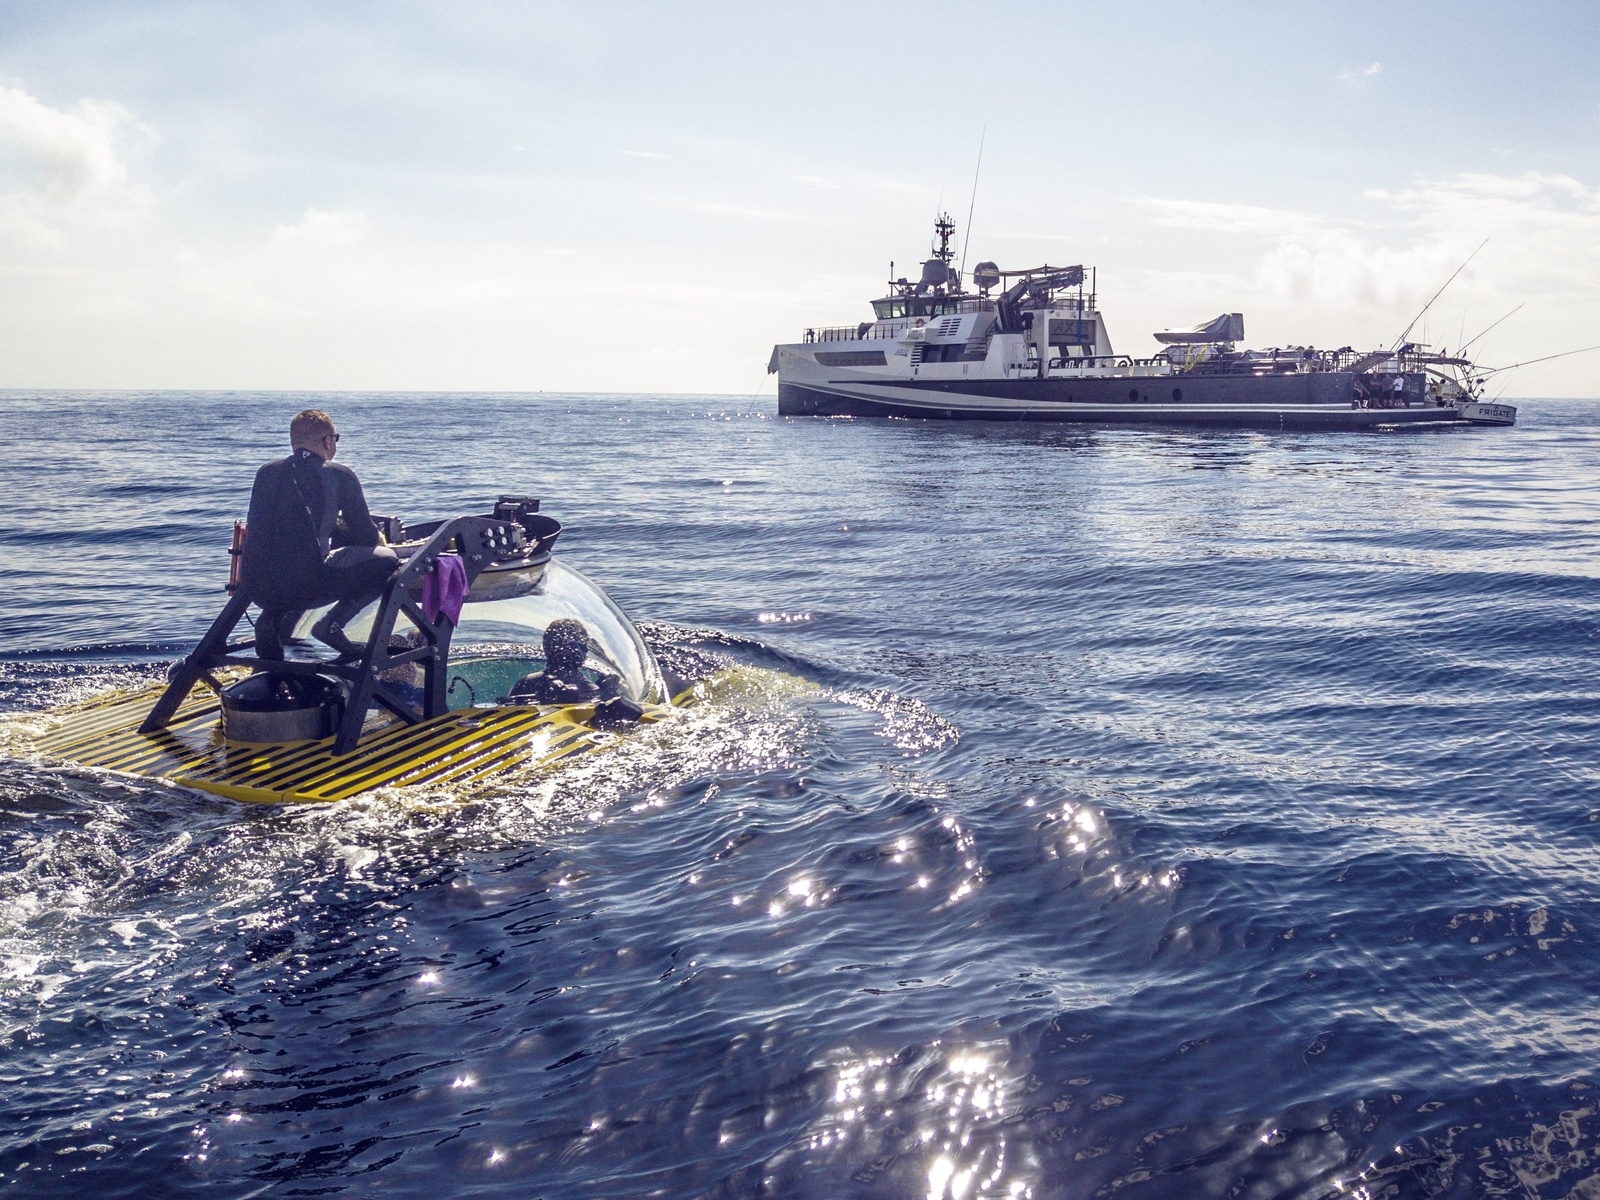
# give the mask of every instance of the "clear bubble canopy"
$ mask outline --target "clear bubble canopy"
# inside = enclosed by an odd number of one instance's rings
[[[599,586],[578,571],[553,560],[539,566],[506,571],[490,570],[479,575],[462,609],[451,643],[448,691],[450,708],[496,703],[507,696],[518,679],[544,669],[543,634],[552,622],[565,618],[580,622],[588,636],[588,653],[583,670],[596,684],[609,675],[619,680],[621,695],[640,703],[662,702],[668,697],[658,665],[632,622]],[[347,633],[358,642],[368,636],[377,609],[375,604],[349,623]],[[416,627],[403,613],[395,622],[396,636],[416,635]]]

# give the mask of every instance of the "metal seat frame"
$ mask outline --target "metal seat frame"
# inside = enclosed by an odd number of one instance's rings
[[[197,682],[220,692],[223,685],[213,672],[231,666],[291,676],[332,676],[347,682],[349,695],[331,753],[342,756],[356,748],[368,710],[376,703],[412,725],[447,713],[446,678],[453,623],[442,611],[430,622],[420,602],[421,584],[443,554],[457,553],[465,566],[469,590],[481,571],[497,562],[519,557],[533,563],[550,560],[549,550],[541,545],[532,552],[522,525],[518,521],[479,516],[460,516],[443,522],[386,582],[363,654],[353,662],[266,660],[240,652],[256,648],[255,639],[228,642],[251,600],[242,589],[233,594],[194,650],[171,669],[169,684],[138,731],[149,735],[166,727]],[[420,709],[398,694],[381,676],[406,663],[420,663],[424,672],[423,703]],[[420,646],[392,643],[395,621],[403,612],[423,635]]]

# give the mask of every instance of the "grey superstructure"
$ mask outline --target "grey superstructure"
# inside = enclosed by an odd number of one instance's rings
[[[1151,358],[1115,354],[1095,296],[1093,271],[1077,266],[1004,271],[987,261],[973,269],[971,293],[951,263],[953,223],[942,215],[935,224],[937,241],[918,281],[890,280],[888,295],[872,302],[875,319],[854,326],[808,329],[802,342],[775,346],[767,370],[778,373],[778,412],[793,415],[922,417],[1200,425],[1280,429],[1349,429],[1422,424],[1514,424],[1516,408],[1482,401],[1482,378],[1470,361],[1407,342],[1388,350],[1289,348],[1242,350],[1243,316],[1227,313],[1193,329],[1157,332],[1162,351]]]

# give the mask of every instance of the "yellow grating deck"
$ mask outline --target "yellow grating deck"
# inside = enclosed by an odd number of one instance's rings
[[[593,712],[589,705],[562,708],[506,707],[461,709],[413,726],[398,722],[367,733],[353,752],[336,758],[331,752],[334,739],[276,744],[229,743],[220,736],[219,705],[213,693],[196,688],[166,729],[146,736],[137,730],[162,690],[159,685],[140,692],[115,694],[55,712],[61,723],[34,740],[33,747],[43,757],[140,776],[159,778],[236,800],[263,803],[330,802],[380,787],[459,782],[513,768],[547,763],[595,746],[595,734],[584,722]],[[662,709],[648,711],[646,720],[657,717]]]

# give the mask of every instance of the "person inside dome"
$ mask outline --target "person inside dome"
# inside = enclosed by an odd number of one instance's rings
[[[597,683],[583,670],[589,649],[589,636],[581,621],[562,617],[550,623],[542,637],[546,669],[523,677],[512,688],[508,698],[514,702],[548,704],[578,704],[611,700],[621,694],[621,680],[614,674],[603,674]]]

